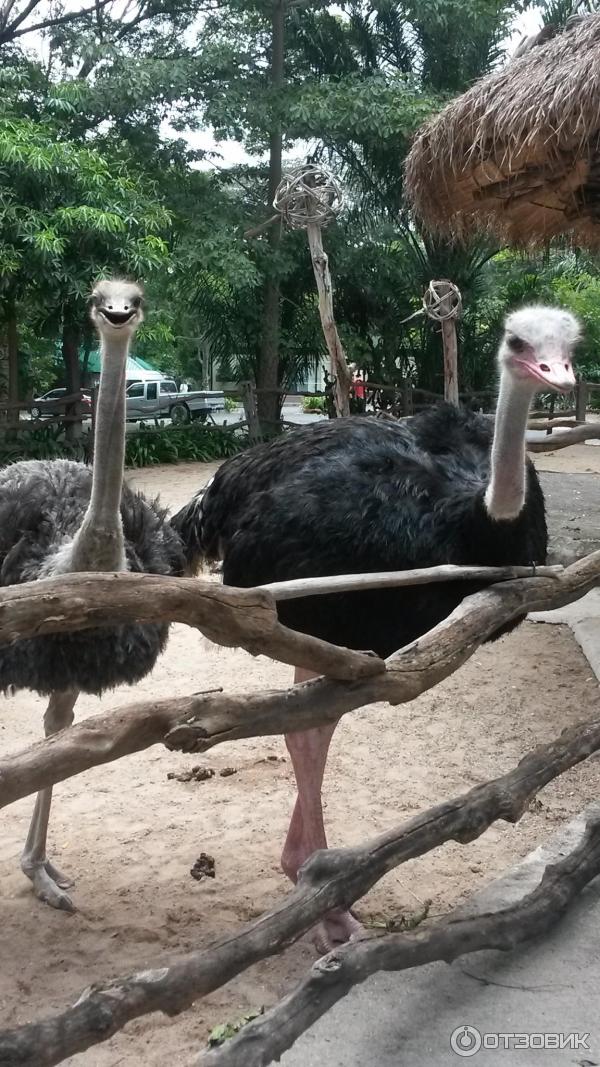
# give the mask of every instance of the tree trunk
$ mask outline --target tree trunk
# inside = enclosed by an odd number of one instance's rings
[[[84,344],[83,361],[80,368],[80,386],[85,384],[89,369],[89,361],[93,343],[92,337],[87,333],[84,340]]]
[[[62,341],[62,352],[65,368],[65,382],[67,395],[78,393],[81,387],[81,378],[79,361],[80,327],[72,321],[67,320],[63,322]],[[75,441],[81,428],[81,423],[69,422],[66,426],[65,434],[68,441]],[[77,404],[68,404],[65,413],[68,417],[77,414]]]
[[[4,324],[0,322],[0,426],[8,421],[8,414],[7,410],[2,408],[1,405],[8,402],[9,398],[9,349],[7,332]]]
[[[15,303],[10,299],[7,309],[6,330],[8,353],[8,398],[11,403],[16,403],[19,399],[19,382],[18,377],[19,373],[18,356],[18,334]],[[9,422],[13,418],[18,419],[20,413],[16,410],[11,412]]]
[[[201,368],[202,389],[207,390],[212,390],[213,386],[212,365],[211,347],[208,341],[206,340],[198,343],[198,358]]]
[[[279,269],[277,265],[277,258],[282,232],[281,222],[276,222],[269,228],[270,268],[265,280],[263,291],[263,327],[257,375],[257,407],[259,419],[265,424],[264,429],[272,432],[280,416],[281,398],[279,391],[280,295]],[[271,85],[274,90],[280,90],[284,83],[284,47],[285,13],[284,0],[274,0],[272,11],[272,36]],[[269,209],[272,205],[282,174],[282,123],[276,118],[270,134],[269,181]]]

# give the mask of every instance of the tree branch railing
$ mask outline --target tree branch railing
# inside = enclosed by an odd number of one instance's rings
[[[532,441],[528,439],[526,447],[529,452],[540,452],[553,451],[590,440],[600,438],[600,423],[592,424],[573,424],[573,428],[564,432],[554,432],[545,440]]]
[[[159,743],[187,752],[205,751],[224,741],[298,731],[336,719],[375,700],[395,705],[410,701],[453,672],[498,628],[529,611],[550,610],[578,599],[600,582],[600,550],[569,566],[559,576],[512,579],[469,596],[439,625],[383,662],[375,657],[363,657],[367,663],[375,663],[375,672],[343,681],[325,677],[287,689],[245,694],[202,693],[159,701],[141,701],[89,719],[0,760],[0,807],[81,772]],[[54,605],[42,628],[38,603],[34,619],[6,622],[5,612],[12,608],[8,593],[16,594],[26,586],[0,589],[0,642],[35,634],[80,628],[90,622],[89,613],[94,608],[79,598],[82,613],[70,619]],[[207,636],[217,635],[221,644],[242,645],[245,635],[232,610],[209,625],[197,615],[193,623]],[[142,589],[146,576],[120,575],[110,583],[112,622],[129,619],[137,612],[115,595],[119,585],[126,593],[132,582]],[[190,615],[161,606],[158,593],[151,597],[153,621],[169,615],[189,624]],[[254,590],[233,590],[210,583],[196,583],[210,588],[212,605],[219,604],[218,593],[255,595]],[[72,575],[65,579],[85,590],[87,582],[103,576]],[[257,626],[246,646],[260,654],[265,646],[257,640]],[[60,578],[30,583],[30,589],[51,583],[60,587]],[[202,611],[208,615],[204,589],[196,597]],[[361,655],[332,645],[340,657]],[[177,589],[186,580],[160,579]],[[145,619],[143,599],[137,613]],[[57,596],[65,608],[69,598]],[[233,615],[235,629],[227,625]]]
[[[462,918],[451,914],[431,928],[415,934],[388,934],[349,943],[335,950],[316,962],[298,987],[269,1011],[251,1022],[222,1047],[203,1052],[195,1062],[195,1067],[262,1067],[277,1060],[310,1026],[356,985],[378,971],[400,971],[436,961],[452,962],[456,958],[484,949],[510,950],[549,931],[562,916],[584,887],[600,873],[600,818],[589,819],[584,838],[580,844],[557,864],[547,866],[539,885],[524,898],[512,906],[479,916]]]
[[[147,574],[119,573],[73,574],[0,588],[0,644],[51,633],[69,632],[119,623],[165,621],[182,623],[199,629],[212,641],[230,647],[240,646],[254,654],[260,641],[260,652],[295,666],[309,667],[331,677],[351,679],[383,671],[383,663],[374,655],[341,648],[282,626],[277,620],[276,601],[280,600],[352,590],[412,586],[442,581],[475,580],[489,583],[529,576],[556,578],[564,572],[560,566],[528,567],[479,567],[444,565],[407,571],[344,575],[296,580],[246,589],[223,586],[214,582]]]
[[[374,700],[398,705],[411,700],[456,671],[496,629],[528,612],[552,609],[577,599],[600,583],[600,551],[564,568],[491,568],[432,568],[427,571],[303,580],[252,589],[233,589],[211,582],[146,575],[70,575],[0,590],[0,642],[133,620],[185,622],[222,644],[239,646],[298,665],[315,666],[329,676],[283,690],[246,694],[206,693],[160,701],[144,701],[93,717],[0,760],[0,807],[96,766],[158,743],[186,752],[204,751],[229,740],[293,732],[332,721]],[[347,907],[366,893],[388,870],[449,840],[472,841],[497,819],[516,822],[530,800],[544,785],[600,748],[600,719],[564,731],[558,739],[529,753],[511,772],[415,817],[406,824],[358,847],[318,853],[303,867],[298,884],[274,910],[208,949],[189,953],[174,963],[91,986],[62,1014],[0,1034],[0,1067],[49,1067],[117,1033],[129,1020],[156,1010],[174,1016],[257,961],[273,955],[305,933],[333,906]],[[445,922],[424,934],[359,942],[328,956],[289,998],[233,1042],[200,1058],[199,1067],[269,1064],[316,1018],[311,992],[322,989],[323,1011],[356,983],[380,967],[396,969],[490,945],[507,947],[548,927],[584,884],[600,870],[600,829],[591,826],[585,846],[550,871],[523,906],[480,921]],[[469,596],[441,623],[385,661],[287,630],[277,621],[276,598],[386,585],[459,579],[496,582]]]
[[[302,867],[297,885],[276,908],[207,949],[190,952],[175,963],[119,977],[84,990],[74,1006],[39,1023],[33,1023],[0,1033],[0,1067],[50,1067],[114,1035],[133,1019],[155,1011],[175,1016],[255,963],[269,957],[297,940],[333,907],[349,907],[390,870],[451,840],[467,843],[476,839],[496,820],[517,822],[533,797],[544,785],[600,748],[600,719],[564,731],[559,738],[528,753],[511,772],[432,808],[399,827],[357,847],[316,852]],[[523,902],[506,912],[457,924],[441,923],[431,933],[362,942],[331,953],[317,967],[317,974],[330,974],[320,982],[324,996],[321,1010],[311,1003],[307,988],[314,984],[314,971],[296,992],[265,1016],[266,1027],[252,1030],[218,1051],[202,1056],[198,1064],[223,1067],[263,1067],[293,1043],[296,1037],[353,985],[378,969],[399,969],[446,957],[439,949],[452,947],[449,958],[485,947],[508,948],[545,930],[587,882],[600,871],[600,823],[590,826],[584,843],[559,865],[547,871],[538,890]],[[523,907],[527,921],[521,929],[511,924]],[[302,1010],[296,1014],[288,1009],[300,1001]],[[270,1025],[283,1017],[284,1026]]]

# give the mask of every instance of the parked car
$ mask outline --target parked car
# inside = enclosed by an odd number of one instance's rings
[[[36,419],[56,415],[65,414],[65,406],[64,399],[68,394],[66,388],[55,388],[38,397],[34,398],[33,402],[29,410],[32,418]],[[84,416],[91,415],[92,400],[90,390],[81,390],[81,402]]]
[[[144,419],[170,418],[174,424],[183,424],[195,419],[206,420],[211,412],[225,410],[225,401],[223,391],[178,391],[175,381],[171,379],[164,379],[159,381],[132,381],[127,385],[126,404],[127,419],[133,421]]]

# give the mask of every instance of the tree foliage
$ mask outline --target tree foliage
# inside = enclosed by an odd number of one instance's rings
[[[494,377],[493,352],[504,311],[525,299],[547,299],[572,307],[585,319],[589,340],[582,355],[587,373],[595,373],[594,351],[599,329],[597,262],[559,249],[533,260],[479,241],[460,248],[417,230],[403,199],[403,163],[414,133],[445,101],[501,62],[510,28],[527,3],[473,0],[285,0],[284,85],[272,88],[273,0],[97,0],[64,8],[42,0],[0,0],[0,392],[6,375],[2,336],[19,338],[21,389],[49,384],[58,343],[64,346],[67,376],[86,328],[85,298],[95,277],[105,271],[135,274],[146,282],[150,312],[137,340],[139,354],[173,374],[206,385],[211,363],[226,380],[260,379],[264,349],[265,289],[278,292],[277,383],[285,388],[300,380],[324,353],[308,246],[303,232],[280,231],[272,221],[266,155],[280,130],[286,165],[308,158],[328,164],[343,180],[347,196],[346,212],[324,235],[333,273],[339,329],[350,357],[378,380],[398,382],[407,376],[416,384],[441,392],[441,343],[434,327],[416,313],[424,290],[432,277],[451,277],[462,289],[465,312],[460,328],[460,374],[464,388],[487,388]],[[232,167],[216,154],[192,147],[198,130],[209,128],[217,139],[239,142],[251,161]],[[537,5],[544,21],[562,23],[575,8],[558,0]]]

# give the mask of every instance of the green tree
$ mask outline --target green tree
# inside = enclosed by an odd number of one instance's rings
[[[26,114],[32,102],[28,80],[8,81],[0,113],[0,317],[7,333],[11,396],[15,398],[17,386],[17,320],[19,307],[35,307],[40,329],[52,325],[62,332],[67,388],[75,392],[79,387],[78,349],[85,320],[85,303],[94,278],[103,271],[145,273],[163,262],[168,252],[164,237],[171,217],[157,198],[154,185],[119,158],[108,158],[95,148],[65,140],[63,124],[52,120],[53,105],[64,102],[58,85],[46,102],[46,114],[32,119]]]

